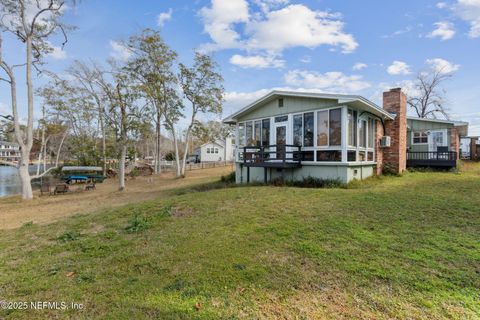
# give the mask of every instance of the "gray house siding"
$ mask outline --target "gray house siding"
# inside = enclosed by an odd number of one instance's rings
[[[453,124],[437,122],[408,119],[407,122],[409,128],[407,132],[407,145],[410,151],[415,152],[425,152],[429,151],[428,148],[428,144],[412,144],[412,134],[413,132],[433,130],[448,130],[455,128]],[[450,147],[451,137],[448,131],[446,145]]]

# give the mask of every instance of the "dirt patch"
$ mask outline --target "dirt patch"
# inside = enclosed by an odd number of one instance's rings
[[[118,181],[114,179],[107,179],[103,184],[97,184],[97,189],[93,191],[77,192],[61,195],[40,197],[40,193],[36,191],[34,200],[23,202],[19,196],[7,197],[0,199],[0,229],[10,229],[17,228],[30,221],[36,224],[47,224],[68,216],[81,213],[101,212],[105,209],[118,207],[133,203],[138,203],[167,196],[169,190],[187,187],[198,184],[212,182],[229,173],[233,170],[232,166],[225,167],[188,171],[185,178],[181,179],[176,178],[173,173],[165,173],[157,176],[139,177],[133,180],[127,180],[125,191],[118,191]]]
[[[187,217],[192,216],[195,212],[192,208],[186,207],[174,207],[173,209],[172,207],[171,214],[175,217]]]

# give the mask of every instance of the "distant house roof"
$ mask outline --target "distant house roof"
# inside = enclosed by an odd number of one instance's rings
[[[438,123],[450,124],[456,127],[457,127],[458,130],[461,136],[467,136],[468,134],[468,129],[469,123],[467,122],[462,121],[458,121],[443,119],[433,119],[414,117],[407,117],[407,120]]]
[[[209,144],[214,144],[222,148],[225,147],[219,142],[207,142],[196,148],[194,149],[197,150]]]
[[[302,92],[280,91],[275,90],[253,102],[226,118],[223,122],[228,123],[236,123],[236,119],[240,116],[252,111],[264,104],[277,98],[286,96],[311,98],[336,100],[340,103],[348,103],[370,112],[375,115],[383,117],[383,118],[393,120],[395,116],[369,100],[361,96],[357,95],[331,94],[320,93]]]

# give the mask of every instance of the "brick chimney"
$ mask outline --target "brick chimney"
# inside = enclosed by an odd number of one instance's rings
[[[387,111],[395,115],[395,119],[390,121],[386,121],[385,124],[386,135],[391,137],[391,146],[387,148],[383,148],[383,169],[397,173],[401,173],[406,170],[407,146],[407,97],[401,90],[401,88],[396,88],[383,93],[383,108]]]

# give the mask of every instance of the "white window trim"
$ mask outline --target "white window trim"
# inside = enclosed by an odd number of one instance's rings
[[[438,131],[436,130],[418,130],[416,131],[411,131],[411,144],[414,145],[428,145],[428,138],[429,134],[426,132],[431,131]],[[427,135],[427,142],[425,143],[415,143],[414,140],[414,135],[415,133],[419,133],[421,132],[426,133]]]

